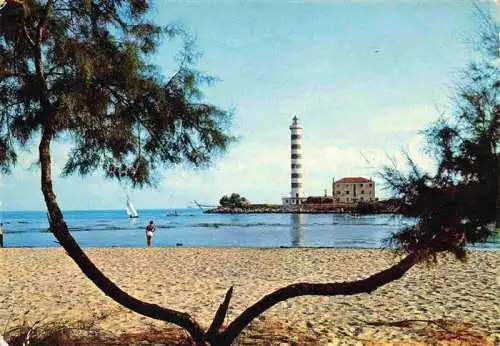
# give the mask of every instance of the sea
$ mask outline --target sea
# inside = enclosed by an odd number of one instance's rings
[[[63,211],[66,222],[72,234],[82,247],[144,247],[146,242],[145,237],[145,226],[151,219],[158,227],[153,239],[153,246],[171,247],[176,246],[199,247],[327,247],[350,248],[380,248],[387,247],[385,240],[393,233],[415,222],[414,219],[396,215],[371,215],[353,216],[345,214],[209,214],[193,208],[170,210],[139,210],[139,217],[131,220],[124,210],[107,210]],[[4,247],[60,247],[48,229],[47,213],[43,211],[0,211],[0,219],[4,225]],[[500,249],[499,239],[475,246],[479,248]]]

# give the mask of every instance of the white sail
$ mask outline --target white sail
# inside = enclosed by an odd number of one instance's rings
[[[130,216],[128,217],[134,218],[138,217],[138,214],[133,205],[131,201],[127,195],[127,200],[126,204],[127,214]]]

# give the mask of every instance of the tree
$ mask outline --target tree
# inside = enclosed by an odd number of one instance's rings
[[[237,208],[239,208],[244,207],[249,205],[249,201],[244,197],[243,197],[236,193],[232,193],[229,197],[225,195],[220,199],[219,204],[224,207]]]
[[[486,101],[491,99],[466,88],[470,107],[464,107],[464,118],[471,119],[470,133],[447,127],[436,138],[439,144],[438,158],[447,158],[436,178],[420,174],[415,165],[410,177],[391,169],[385,170],[389,183],[420,216],[417,225],[394,235],[395,244],[407,253],[400,262],[381,272],[354,282],[328,283],[295,283],[272,292],[253,304],[225,327],[221,328],[232,294],[231,286],[206,331],[188,314],[138,300],[125,292],[105,276],[89,259],[69,232],[52,186],[51,158],[50,145],[56,138],[73,140],[74,148],[64,169],[65,174],[79,173],[83,175],[103,169],[108,177],[130,182],[134,186],[154,184],[153,173],[161,167],[187,162],[197,166],[208,164],[215,155],[224,151],[231,140],[228,130],[230,114],[212,105],[201,102],[200,83],[213,81],[192,69],[194,54],[187,43],[178,72],[165,82],[154,66],[147,62],[163,36],[183,35],[182,31],[171,27],[161,28],[147,20],[149,4],[146,0],[8,0],[0,14],[0,168],[5,174],[16,162],[18,149],[28,146],[40,134],[39,153],[42,191],[49,215],[50,230],[61,245],[89,279],[110,298],[135,312],[182,326],[198,344],[230,345],[238,335],[255,317],[279,302],[303,295],[351,295],[370,292],[402,276],[418,262],[440,252],[449,251],[462,255],[465,244],[486,239],[492,217],[490,192],[499,185],[486,173],[498,173],[496,148],[498,141],[498,101],[493,101],[493,122],[488,122]],[[463,200],[471,196],[485,198],[486,212]],[[433,207],[444,207],[443,211],[429,210],[424,203],[433,203]],[[464,140],[461,134],[471,134]],[[498,90],[498,82],[492,85]]]
[[[500,129],[499,82],[500,40],[498,33],[500,27],[490,18],[478,10],[478,14],[482,25],[479,49],[482,53],[483,59],[473,62],[465,69],[456,85],[452,113],[446,117],[442,117],[424,131],[426,136],[427,152],[434,156],[437,164],[436,174],[425,173],[407,156],[410,171],[406,173],[398,171],[394,165],[383,168],[382,176],[390,187],[402,199],[403,209],[406,214],[418,217],[418,223],[394,234],[388,242],[407,251],[420,250],[435,258],[436,254],[445,251],[453,252],[459,259],[466,259],[466,245],[485,241],[497,235],[494,224],[499,224],[499,157]]]
[[[80,0],[8,0],[0,12],[0,168],[5,174],[16,162],[18,148],[29,147],[39,135],[39,162],[41,170],[41,187],[49,216],[50,228],[57,240],[86,275],[107,295],[119,303],[144,315],[169,321],[186,328],[196,340],[202,337],[202,329],[189,315],[140,301],[124,292],[112,282],[90,261],[69,232],[52,186],[51,158],[51,144],[55,139],[70,140],[74,145],[64,169],[66,175],[77,173],[84,175],[102,169],[107,176],[138,186],[155,184],[154,174],[159,168],[186,162],[199,166],[208,164],[214,156],[225,151],[232,138],[228,132],[232,114],[202,101],[200,85],[213,82],[213,78],[203,75],[192,68],[196,55],[188,36],[178,27],[160,27],[148,20],[149,2],[142,0],[110,0],[102,1]],[[164,36],[185,38],[185,44],[177,72],[166,80],[149,60]]]

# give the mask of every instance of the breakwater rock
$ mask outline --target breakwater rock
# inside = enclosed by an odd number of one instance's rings
[[[217,207],[217,208],[206,210],[205,213],[228,214],[241,214],[264,213],[309,213],[313,214],[330,213],[340,213],[340,210],[332,209],[324,209],[298,208],[290,209],[292,208],[283,208],[279,207],[275,208],[274,207],[262,208],[243,208],[237,207],[233,208],[229,207]]]
[[[206,213],[231,214],[273,213],[286,213],[319,214],[344,213],[359,215],[362,214],[397,214],[401,212],[400,203],[397,203],[391,200],[372,203],[359,203],[352,205],[342,204],[344,205],[334,205],[336,206],[321,204],[304,204],[299,207],[295,206],[284,207],[276,204],[251,204],[240,206],[222,206],[204,211]]]

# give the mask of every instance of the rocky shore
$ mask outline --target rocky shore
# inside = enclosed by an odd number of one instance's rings
[[[315,214],[347,213],[350,214],[396,214],[400,212],[400,210],[394,201],[382,201],[380,202],[368,204],[368,203],[353,205],[334,206],[330,204],[305,204],[298,207],[285,207],[275,204],[250,204],[236,207],[222,206],[204,211],[205,213],[226,214],[245,214],[264,213]]]
[[[267,213],[300,213],[298,214],[306,213],[314,213],[318,214],[325,213],[341,213],[341,211],[337,209],[321,209],[305,208],[287,209],[279,207],[277,208],[270,207],[264,208],[246,208],[234,207],[236,208],[228,207],[217,207],[217,208],[206,210],[205,213],[230,214],[236,214]]]

